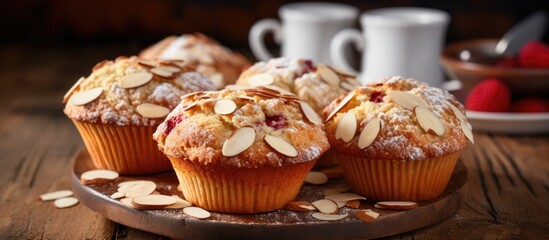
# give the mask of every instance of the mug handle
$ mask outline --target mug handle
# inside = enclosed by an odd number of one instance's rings
[[[352,72],[359,74],[358,70],[354,69],[348,61],[345,55],[345,46],[350,42],[352,42],[357,50],[361,53],[363,51],[365,42],[361,32],[355,29],[346,29],[337,33],[332,40],[330,46],[330,56],[336,67],[339,67]]]
[[[249,35],[249,41],[251,49],[253,53],[258,59],[262,61],[266,61],[274,57],[267,49],[264,43],[264,37],[267,33],[272,32],[275,43],[280,44],[282,39],[282,29],[281,25],[279,21],[275,19],[264,19],[255,23],[251,29]]]

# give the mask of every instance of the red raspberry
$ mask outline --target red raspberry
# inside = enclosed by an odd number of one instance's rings
[[[527,98],[519,100],[512,105],[511,111],[515,112],[528,113],[530,113],[549,112],[549,101],[539,98]]]
[[[496,78],[487,78],[478,83],[470,92],[466,100],[466,109],[468,110],[490,112],[504,112],[508,110],[510,105],[511,95],[509,88],[502,82]]]
[[[528,68],[549,68],[549,46],[541,42],[532,41],[524,45],[518,55],[518,62],[520,66]]]

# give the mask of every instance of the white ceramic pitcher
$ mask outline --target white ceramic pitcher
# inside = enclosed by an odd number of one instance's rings
[[[249,33],[249,40],[250,46],[256,58],[262,61],[266,61],[274,56],[265,48],[264,39],[265,34],[272,32],[274,37],[275,42],[281,45],[281,56],[289,58],[303,58],[310,59],[316,62],[331,64],[329,53],[330,42],[334,35],[340,30],[354,26],[360,10],[345,4],[322,2],[304,2],[302,3],[294,3],[283,5],[279,10],[279,14],[281,22],[275,19],[263,19],[254,24]]]
[[[397,75],[414,78],[420,81],[427,82],[432,86],[439,87],[443,80],[443,75],[439,60],[439,54],[443,47],[446,30],[450,17],[446,12],[434,9],[407,7],[387,8],[366,11],[360,17],[360,22],[363,30],[347,29],[336,34],[331,43],[330,50],[332,60],[336,66],[358,73],[363,83],[379,80],[384,77]],[[350,42],[354,43],[358,50],[362,52],[361,71],[357,71],[346,61],[345,46]]]

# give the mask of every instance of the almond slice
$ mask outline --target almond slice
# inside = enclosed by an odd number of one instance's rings
[[[328,176],[322,172],[310,171],[307,175],[304,181],[308,183],[316,185],[320,185],[324,184],[328,182]]]
[[[469,126],[463,122],[462,123],[461,121],[460,126],[465,136],[474,144],[474,137],[472,131],[469,127],[470,125]]]
[[[300,101],[300,106],[302,111],[307,119],[314,124],[318,125],[322,124],[322,120],[319,116],[307,103]]]
[[[294,93],[282,88],[275,85],[267,85],[263,86],[263,87],[273,90],[277,91],[282,94],[290,95],[294,96],[295,95]]]
[[[121,88],[128,89],[139,87],[144,85],[150,82],[153,78],[152,74],[148,72],[137,72],[125,76],[118,81],[118,84]]]
[[[120,200],[120,201],[123,205],[128,206],[134,208],[136,207],[133,204],[133,198],[123,198],[121,199]]]
[[[162,118],[168,115],[170,111],[170,109],[163,106],[156,105],[154,104],[144,103],[136,107],[136,111],[142,116],[148,118]]]
[[[381,127],[381,122],[379,118],[375,117],[368,121],[362,130],[359,136],[357,144],[360,149],[363,149],[371,145],[377,137],[380,131]]]
[[[407,210],[414,209],[418,207],[418,205],[416,202],[402,201],[380,201],[375,204],[374,207],[382,209],[399,210]]]
[[[263,73],[261,74],[254,75],[247,79],[248,86],[249,85],[255,87],[260,86],[264,86],[272,84],[274,81],[274,79],[272,75],[271,74]]]
[[[338,73],[339,74],[340,74],[347,77],[354,77],[357,75],[354,73],[349,71],[342,68],[333,67],[332,65],[331,69]]]
[[[349,142],[352,140],[356,133],[357,124],[357,120],[355,116],[352,112],[346,112],[340,119],[336,129],[335,136],[336,140],[341,139],[345,142]]]
[[[427,132],[436,134],[436,135],[440,136],[444,135],[446,131],[444,123],[433,113],[429,110],[425,108],[420,106],[416,106],[413,111],[420,126]]]
[[[312,216],[313,217],[319,220],[332,221],[337,221],[345,218],[349,215],[346,213],[342,215],[336,214],[329,214],[318,212],[315,213],[313,213]]]
[[[61,198],[68,197],[73,195],[73,192],[69,190],[58,190],[60,191],[56,191],[47,193],[40,195],[40,199],[43,201],[48,201],[55,200]]]
[[[334,71],[327,66],[323,64],[318,64],[317,67],[317,71],[321,79],[330,85],[334,87],[338,86],[340,82],[340,78],[339,77]]]
[[[275,150],[280,153],[286,156],[291,157],[296,157],[298,156],[298,152],[296,148],[282,138],[270,135],[265,135],[264,137],[264,141]]]
[[[77,93],[71,96],[69,100],[69,103],[76,106],[84,105],[93,101],[97,99],[103,93],[103,89],[102,87],[98,87],[86,91]]]
[[[210,217],[211,216],[210,212],[198,207],[187,207],[182,209],[184,210],[183,211],[186,215],[200,219],[205,219]]]
[[[109,170],[103,169],[98,169],[96,170],[92,170],[82,173],[80,178],[82,183],[85,185],[100,184],[108,183],[109,182],[117,178],[118,178],[119,174],[117,172]]]
[[[67,92],[64,96],[63,99],[63,103],[65,103],[67,102],[69,98],[72,94],[80,85],[85,79],[85,77],[81,77]]]
[[[132,203],[135,206],[140,209],[160,209],[176,203],[177,201],[176,199],[170,196],[162,195],[145,195],[147,196],[142,196],[133,198]]]
[[[172,76],[173,74],[174,73],[170,71],[165,69],[165,68],[160,67],[156,67],[149,70],[156,75],[161,77],[168,78]]]
[[[354,91],[352,91],[348,93],[336,107],[329,115],[326,119],[325,122],[327,122],[340,110],[354,97]]]
[[[127,197],[132,198],[149,195],[154,192],[156,188],[156,184],[154,182],[150,181],[145,181],[134,185],[129,189],[128,190],[125,195]]]
[[[120,188],[128,185],[132,186],[139,183],[147,181],[145,180],[132,180],[130,181],[125,181],[118,183],[117,187],[118,186]],[[120,191],[120,189],[117,190]]]
[[[348,201],[345,205],[347,207],[348,207],[356,209],[360,207],[360,201],[358,200],[350,200],[352,201]]]
[[[217,100],[214,106],[214,110],[217,114],[224,115],[230,114],[234,112],[236,110],[237,106],[235,102],[229,99],[220,99],[222,100]]]
[[[325,196],[329,195],[341,193],[340,192],[337,188],[327,188],[323,190],[323,195]]]
[[[55,206],[60,209],[62,208],[66,208],[71,207],[77,204],[79,201],[77,198],[73,197],[63,197],[65,198],[60,198],[55,200],[54,203]]]
[[[239,85],[231,84],[230,84],[225,86],[225,89],[234,90],[232,91],[237,91],[246,89],[250,89],[252,87],[248,86]]]
[[[463,123],[463,122],[467,122],[467,118],[466,117],[458,108],[453,105],[454,104],[449,103],[448,105],[449,105],[454,114],[458,119],[459,121]]]
[[[174,195],[170,196],[176,199],[176,203],[173,204],[166,207],[164,208],[169,209],[181,209],[183,208],[192,206],[193,205],[189,202],[183,199],[176,195]]]
[[[334,202],[330,200],[326,199],[322,199],[312,202],[311,205],[312,205],[321,212],[331,214],[337,212],[338,208],[337,204]]]
[[[362,196],[355,193],[339,193],[337,194],[333,194],[325,196],[325,198],[331,200],[335,202],[347,202],[353,200],[366,200],[366,198]]]
[[[313,211],[317,209],[310,203],[306,201],[293,201],[286,204],[285,209],[288,210],[293,211],[304,212]]]
[[[223,156],[228,157],[236,156],[250,147],[255,141],[256,135],[254,128],[246,126],[248,127],[243,127],[235,131],[224,143],[222,148],[222,152]]]
[[[120,199],[124,197],[125,197],[125,193],[120,192],[117,192],[113,193],[110,197],[113,199]]]
[[[344,81],[343,80],[340,84],[340,87],[347,91],[351,91],[355,89],[356,85],[355,87],[354,85]]]
[[[373,222],[379,215],[379,213],[375,212],[370,209],[365,209],[367,210],[362,210],[356,211],[355,216],[356,217],[361,220],[365,222]]]
[[[397,104],[402,107],[411,111],[413,110],[415,106],[420,106],[425,108],[429,108],[429,104],[422,98],[421,97],[405,91],[389,91],[391,92],[387,92],[387,95]]]
[[[174,66],[166,65],[162,65],[164,66],[159,66],[158,68],[163,70],[166,71],[173,73],[176,73],[181,72],[181,68]]]
[[[139,59],[138,62],[139,64],[150,67],[155,67],[156,65],[157,64],[153,61],[148,60],[144,59]]]

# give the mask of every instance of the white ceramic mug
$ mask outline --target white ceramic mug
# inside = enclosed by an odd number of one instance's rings
[[[275,19],[263,19],[254,24],[249,33],[249,42],[253,53],[258,60],[265,61],[274,57],[266,48],[264,42],[264,35],[272,31],[275,42],[281,45],[281,56],[289,58],[303,58],[310,59],[316,62],[331,64],[329,50],[330,42],[334,35],[341,30],[347,28],[354,26],[359,13],[358,9],[348,5],[336,3],[318,2],[312,2],[308,3],[294,3],[283,5],[279,10],[279,14],[281,22]]]
[[[420,81],[426,82],[432,86],[439,87],[443,80],[443,73],[439,61],[439,54],[443,47],[446,30],[450,17],[446,12],[434,9],[407,7],[387,8],[366,11],[359,17],[363,31],[352,29],[346,29],[336,34],[331,43],[330,54],[335,65],[344,69],[356,72],[360,75],[360,80],[364,83],[378,80],[384,77],[397,75],[414,78]],[[361,72],[354,70],[346,60],[344,48],[349,42],[354,43],[358,50],[362,52]]]

